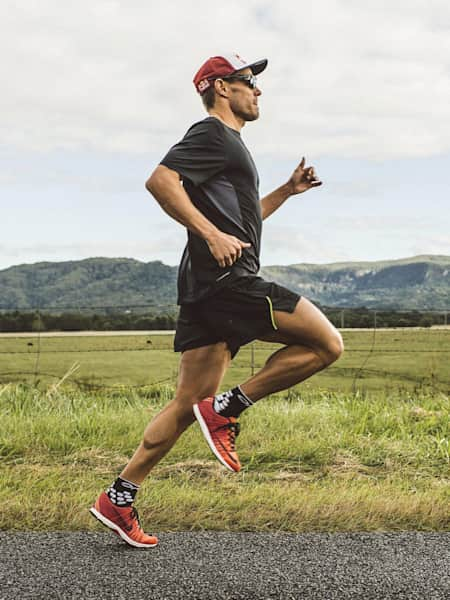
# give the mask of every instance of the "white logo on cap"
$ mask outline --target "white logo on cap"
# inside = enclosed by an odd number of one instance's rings
[[[197,87],[199,92],[203,92],[204,91],[210,87],[210,82],[207,80],[209,79],[204,79],[200,81]]]
[[[232,67],[236,70],[243,68],[241,65],[247,65],[248,63],[247,61],[238,54],[233,52],[234,53],[226,54],[222,55],[223,58],[229,62]]]

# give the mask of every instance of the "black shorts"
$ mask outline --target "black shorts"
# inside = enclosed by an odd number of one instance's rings
[[[268,282],[258,276],[244,276],[224,287],[214,295],[195,303],[181,305],[173,348],[178,352],[209,345],[222,341],[226,342],[230,350],[232,358],[236,355],[240,347],[277,329],[273,311],[293,312],[301,296],[273,282]]]

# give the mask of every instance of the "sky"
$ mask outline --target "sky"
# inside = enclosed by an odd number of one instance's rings
[[[69,3],[54,0],[2,1],[0,8],[2,26],[0,74],[3,85],[0,101],[0,270],[16,264],[83,259],[94,256],[125,257],[177,265],[186,239],[185,229],[165,214],[143,185],[169,148],[181,138],[192,123],[206,116],[191,79],[206,58],[234,51],[250,61],[268,57],[268,68],[257,78],[262,91],[259,120],[246,125],[241,134],[259,167],[261,197],[286,181],[303,156],[316,168],[324,186],[291,198],[263,224],[262,265],[393,259],[423,254],[450,254],[450,3],[446,0],[318,0],[311,3],[257,0],[219,2],[198,0],[193,4],[179,0],[81,0]]]

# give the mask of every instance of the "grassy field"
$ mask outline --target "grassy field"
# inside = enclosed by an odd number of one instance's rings
[[[218,530],[263,531],[449,530],[450,522],[449,398],[446,394],[449,378],[449,331],[433,330],[403,331],[377,332],[372,354],[372,332],[344,332],[347,352],[336,366],[287,392],[265,399],[244,414],[237,448],[245,468],[238,475],[224,471],[209,452],[196,424],[185,433],[170,454],[155,469],[139,493],[137,504],[146,527],[155,531],[214,529]],[[172,397],[178,357],[171,352],[171,337],[133,337],[40,339],[42,354],[36,354],[36,339],[1,339],[0,432],[0,529],[85,530],[99,527],[87,512],[94,498],[120,471],[139,442],[145,423]],[[251,370],[251,348],[243,348],[223,384],[224,389],[248,376]],[[78,361],[81,367],[59,387],[51,386]],[[276,347],[262,349],[262,344],[254,348],[256,366]],[[32,387],[37,357],[39,386]],[[93,383],[110,389],[86,389]],[[167,378],[168,384],[149,385]],[[23,377],[28,383],[14,383]]]
[[[179,357],[172,349],[172,336],[142,336],[36,338],[0,338],[0,382],[23,381],[34,384],[40,382],[44,387],[57,381],[75,365],[76,369],[69,379],[85,388],[97,386],[145,386],[159,382],[173,384],[176,379]],[[322,388],[334,391],[372,390],[376,391],[402,388],[410,390],[427,385],[445,391],[450,389],[450,329],[428,329],[406,330],[392,330],[368,331],[343,331],[346,350],[342,358],[328,369],[316,375],[301,386],[301,391]],[[224,388],[245,380],[252,373],[252,353],[254,369],[262,366],[265,360],[279,346],[270,344],[257,343],[242,348],[232,365],[223,383]]]
[[[139,493],[138,505],[144,521],[156,531],[203,529],[268,531],[445,530],[449,528],[449,464],[448,399],[442,394],[353,395],[312,391],[301,397],[270,397],[243,415],[238,447],[245,468],[238,474],[231,474],[222,469],[212,457],[196,425],[186,432],[174,449],[156,468]],[[0,398],[2,418],[0,445],[2,460],[0,479],[0,528],[36,530],[91,529],[97,527],[86,511],[96,495],[118,474],[137,444],[145,423],[172,396],[173,390],[167,387],[123,393],[94,394],[68,390],[51,394],[21,386],[4,387]]]

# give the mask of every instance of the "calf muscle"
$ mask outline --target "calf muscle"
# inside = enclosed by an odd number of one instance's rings
[[[145,429],[143,439],[135,453],[121,474],[123,478],[140,485],[149,472],[173,446],[180,436],[190,425],[194,420],[192,409],[193,404],[208,396],[212,396],[216,393],[226,369],[230,361],[230,353],[225,343],[221,342],[213,345],[186,351],[181,357],[177,390],[175,398],[155,416]]]

